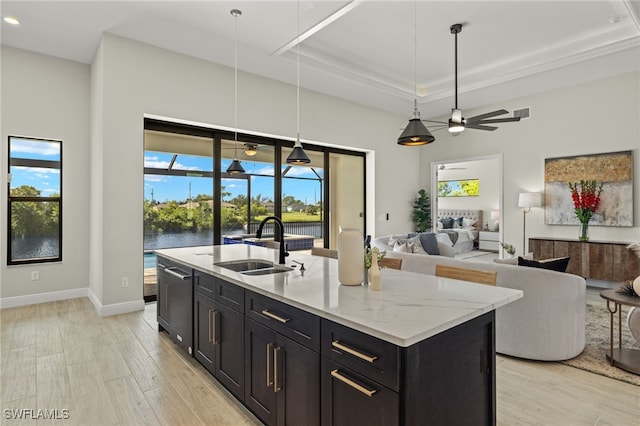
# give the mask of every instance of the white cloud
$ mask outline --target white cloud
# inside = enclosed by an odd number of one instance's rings
[[[159,175],[151,175],[147,174],[145,175],[144,176],[144,181],[147,182],[156,183],[163,182],[167,182],[167,180],[165,176]]]
[[[168,169],[170,162],[168,161],[159,161],[157,157],[145,156],[144,161],[144,167],[151,168],[164,169]],[[203,170],[196,166],[185,166],[178,162],[175,162],[172,168],[178,170],[185,170],[200,171]]]
[[[17,138],[11,138],[11,154],[19,153],[38,154],[44,156],[60,156],[60,144],[56,142],[39,141]]]

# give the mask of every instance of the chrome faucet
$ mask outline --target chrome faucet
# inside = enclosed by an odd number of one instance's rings
[[[279,264],[285,264],[285,257],[290,254],[286,251],[286,247],[284,235],[284,227],[283,223],[279,217],[273,216],[269,216],[262,220],[256,232],[256,238],[261,238],[264,225],[267,221],[272,220],[275,222],[279,231],[280,242],[279,247]]]

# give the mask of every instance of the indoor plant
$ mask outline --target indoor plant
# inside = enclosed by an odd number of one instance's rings
[[[582,180],[578,183],[568,182],[570,188],[576,216],[580,224],[579,241],[589,241],[588,230],[588,223],[594,213],[598,210],[601,200],[600,195],[603,187],[603,183],[597,184],[596,180]]]
[[[500,243],[501,246],[508,255],[513,256],[515,253],[515,247],[509,243],[501,242]]]
[[[425,232],[431,229],[432,222],[431,219],[431,212],[430,197],[427,191],[423,189],[418,191],[418,197],[414,200],[412,216],[412,219],[415,226],[415,232]]]

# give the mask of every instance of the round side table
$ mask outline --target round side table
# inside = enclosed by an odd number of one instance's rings
[[[599,296],[607,301],[607,308],[610,313],[610,346],[609,353],[605,356],[609,360],[611,365],[636,374],[640,374],[640,350],[627,348],[622,348],[622,324],[621,305],[636,307],[640,307],[640,297],[634,297],[628,296],[618,293],[614,290],[602,290]],[[614,349],[614,314],[618,313],[618,347]]]

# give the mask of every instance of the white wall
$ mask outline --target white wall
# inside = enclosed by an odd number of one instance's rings
[[[445,132],[438,132],[436,142],[421,149],[422,164],[435,161],[503,153],[504,172],[503,201],[503,240],[515,244],[518,252],[522,250],[522,210],[517,207],[519,192],[544,192],[544,158],[629,150],[634,150],[634,204],[635,218],[634,227],[590,227],[590,237],[594,240],[608,240],[628,242],[640,240],[638,217],[640,210],[640,160],[637,155],[640,144],[640,73],[634,72],[509,101],[475,110],[464,111],[466,117],[501,108],[511,110],[524,107],[531,107],[531,118],[517,123],[503,123],[495,132],[468,130],[454,138]],[[578,226],[544,225],[544,209],[537,208],[527,215],[527,237],[537,236],[567,238],[577,238]],[[420,180],[423,186],[430,184],[429,170],[423,166]]]
[[[0,233],[0,272],[2,284],[0,294],[1,299],[44,293],[57,292],[74,295],[73,290],[85,288],[89,285],[89,179],[89,99],[90,71],[89,66],[9,47],[3,45],[0,52],[2,56],[2,93],[1,106],[0,173],[1,177],[0,194],[1,206]],[[7,151],[7,138],[11,135],[58,139],[62,140],[63,249],[61,262],[30,265],[6,266],[7,244],[5,234],[7,227],[6,206],[7,192],[6,177],[8,172]],[[30,281],[31,273],[35,270],[39,271],[39,281]]]
[[[101,301],[103,305],[117,304],[142,298],[143,250],[142,206],[143,190],[143,114],[150,114],[224,126],[233,127],[233,70],[228,68],[112,35],[105,34],[101,45],[102,115],[95,114],[94,130],[101,126],[101,136],[93,134],[92,148],[101,148],[101,154],[92,158],[101,162],[101,167],[92,167],[92,189],[102,204],[102,216],[93,212],[96,230],[94,243],[102,247],[102,259],[92,260],[92,270],[102,270],[103,292]],[[338,145],[377,150],[375,184],[380,196],[376,197],[375,211],[390,212],[391,221],[376,222],[376,233],[389,233],[410,227],[410,200],[417,187],[416,178],[419,162],[416,151],[396,144],[397,136],[408,118],[393,115],[317,93],[301,90],[301,138]],[[238,125],[241,129],[294,137],[296,128],[295,87],[290,85],[240,72],[238,84]],[[130,286],[124,290],[119,284],[122,276],[129,276]],[[304,68],[300,77],[304,80]]]

